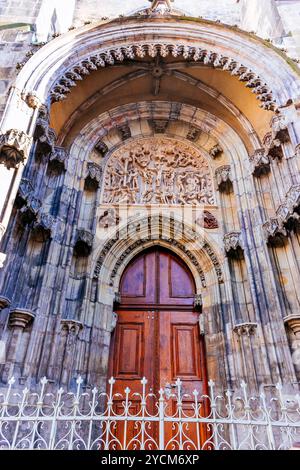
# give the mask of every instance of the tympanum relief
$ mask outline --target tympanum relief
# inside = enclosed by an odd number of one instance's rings
[[[211,174],[207,159],[194,149],[181,142],[166,138],[155,138],[143,139],[129,143],[116,151],[109,159],[105,172],[102,202],[106,204],[116,203],[121,204],[173,204],[214,205],[214,199]]]

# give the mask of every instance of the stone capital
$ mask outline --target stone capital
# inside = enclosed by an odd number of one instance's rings
[[[94,237],[93,233],[87,230],[83,229],[78,229],[77,232],[76,236],[75,249],[76,253],[80,256],[88,256],[91,252],[93,244],[94,238]]]
[[[24,132],[20,130],[16,129],[10,129],[4,133],[0,133],[0,163],[4,164],[7,169],[16,168],[20,163],[24,163],[29,154],[30,149],[32,142],[32,138]]]
[[[294,314],[287,316],[283,319],[285,324],[292,330],[296,337],[300,337],[300,314]]]
[[[228,165],[218,167],[215,172],[216,181],[219,191],[225,191],[231,187],[232,187],[231,167]]]
[[[33,321],[35,317],[35,313],[30,310],[23,308],[16,308],[12,310],[11,310],[9,314],[9,326],[12,328],[19,328],[24,329]]]
[[[261,148],[256,150],[253,155],[250,156],[250,159],[252,172],[255,176],[259,176],[268,172],[269,172],[270,168],[270,159],[268,155],[266,154],[265,149]]]

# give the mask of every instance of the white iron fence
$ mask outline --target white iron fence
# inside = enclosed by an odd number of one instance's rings
[[[178,379],[174,390],[160,390],[157,396],[147,391],[147,379],[141,379],[139,393],[134,393],[127,387],[122,395],[116,392],[116,381],[111,377],[106,392],[100,392],[97,388],[87,391],[82,390],[82,379],[78,377],[76,392],[68,393],[61,388],[54,393],[47,390],[49,386],[46,377],[41,380],[39,392],[31,392],[26,387],[21,393],[14,390],[14,379],[9,380],[5,394],[0,394],[0,448],[5,449],[24,449],[119,450],[130,449],[153,450],[208,450],[249,449],[253,450],[290,449],[296,441],[300,441],[300,396],[285,397],[279,384],[273,389],[272,396],[267,396],[263,393],[258,396],[248,396],[247,385],[242,381],[239,395],[228,390],[224,395],[216,395],[215,384],[209,381],[209,395],[201,395],[195,390],[192,396],[182,393],[182,382]]]

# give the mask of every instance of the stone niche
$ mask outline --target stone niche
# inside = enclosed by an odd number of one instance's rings
[[[163,137],[150,137],[129,142],[112,154],[106,166],[104,173],[104,187],[102,197],[102,204],[120,204],[124,203],[135,204],[148,204],[211,205],[215,204],[211,171],[207,159],[195,148],[179,141]]]

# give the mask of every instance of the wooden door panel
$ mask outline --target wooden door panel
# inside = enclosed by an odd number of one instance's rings
[[[145,344],[144,337],[144,323],[119,323],[118,334],[116,353],[116,358],[115,377],[118,378],[128,379],[141,378],[144,371]]]
[[[159,256],[159,272],[160,276],[159,285],[159,304],[167,306],[176,305],[192,306],[193,304],[195,288],[193,280],[190,274],[180,260],[179,260],[168,253],[162,252]]]
[[[156,274],[156,254],[153,252],[147,252],[133,261],[126,270],[122,278],[120,286],[121,299],[122,305],[132,305],[136,307],[140,305],[148,305],[155,304],[157,295]]]
[[[172,354],[171,362],[173,366],[173,380],[179,377],[183,380],[201,380],[202,378],[200,363],[200,350],[198,329],[199,329],[198,323],[194,325],[190,324],[172,323],[171,328]]]

